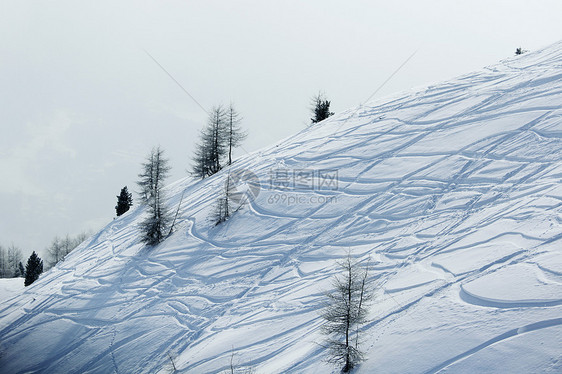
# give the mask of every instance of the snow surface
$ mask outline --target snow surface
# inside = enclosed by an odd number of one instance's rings
[[[542,50],[509,59],[478,72],[348,110],[268,148],[239,159],[230,170],[251,170],[260,180],[261,192],[225,223],[215,228],[209,218],[229,170],[202,181],[185,178],[167,187],[170,206],[177,207],[182,193],[186,194],[174,234],[154,249],[145,248],[139,241],[138,224],[144,213],[140,207],[113,221],[18,296],[0,307],[0,372],[5,373],[30,372],[55,373],[111,373],[172,372],[171,356],[180,373],[214,373],[227,370],[232,360],[239,370],[251,368],[258,373],[337,373],[326,361],[326,351],[321,345],[319,307],[333,275],[339,273],[336,262],[350,251],[361,261],[370,260],[377,291],[362,337],[366,358],[356,373],[519,372],[562,372],[562,42]],[[313,189],[269,185],[272,170],[338,170],[338,187],[323,186]]]
[[[24,278],[0,278],[0,306],[6,302],[11,298],[24,291]]]

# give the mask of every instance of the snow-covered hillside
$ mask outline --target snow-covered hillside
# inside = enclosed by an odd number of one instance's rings
[[[350,252],[364,262],[370,257],[377,291],[362,343],[367,357],[356,373],[517,372],[562,372],[562,42],[548,48],[509,59],[475,73],[346,111],[268,148],[237,160],[231,171],[249,170],[259,178],[261,189],[256,199],[243,206],[228,222],[215,227],[209,218],[227,175],[227,169],[205,181],[181,180],[167,187],[170,206],[175,208],[184,192],[181,219],[173,236],[152,250],[141,246],[137,227],[143,212],[138,208],[113,221],[15,299],[0,308],[0,370],[4,373],[30,372],[53,373],[111,373],[172,372],[171,356],[180,373],[216,373],[227,369],[232,361],[238,369],[251,368],[258,373],[321,373],[338,371],[324,362],[326,351],[321,346],[319,308],[332,276],[338,272],[336,261]]]
[[[0,281],[0,305],[6,302],[11,298],[24,291],[24,278],[2,278]]]

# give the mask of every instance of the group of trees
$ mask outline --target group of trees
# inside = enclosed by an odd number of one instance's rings
[[[206,126],[202,129],[193,160],[192,174],[197,177],[203,179],[216,173],[233,162],[233,149],[241,145],[247,134],[240,126],[241,117],[232,104],[226,108],[220,105],[214,107],[208,112],[209,116]],[[142,165],[142,171],[139,175],[140,198],[141,202],[147,209],[147,216],[140,226],[142,234],[142,241],[150,246],[160,243],[171,231],[170,227],[175,219],[171,215],[168,207],[164,204],[163,187],[164,182],[170,171],[169,162],[164,156],[164,151],[159,147],[155,147]],[[320,93],[313,97],[312,123],[317,123],[334,114],[330,109],[330,101],[326,99],[325,94]],[[225,221],[232,213],[229,197],[229,187],[230,177],[227,181],[224,192],[217,200],[214,219],[217,225]],[[117,197],[116,213],[118,217],[128,211],[133,202],[132,195],[125,185]]]
[[[231,103],[227,108],[220,105],[214,107],[209,111],[207,123],[200,133],[193,160],[192,174],[197,177],[203,179],[216,173],[233,162],[233,149],[241,145],[247,134],[240,126],[241,117]],[[168,207],[164,204],[163,187],[164,181],[170,171],[169,162],[164,156],[164,151],[159,147],[155,147],[142,165],[142,171],[139,175],[140,198],[141,202],[147,209],[147,216],[140,226],[142,234],[142,241],[148,245],[155,245],[159,243],[169,234],[176,218],[172,218]],[[227,220],[233,212],[230,203],[230,179],[228,175],[224,191],[217,199],[214,215],[214,220],[217,225]],[[318,93],[313,99],[311,123],[317,123],[334,114],[330,109],[330,102],[323,93]],[[121,191],[115,208],[118,216],[128,211],[132,204],[132,195],[125,186]]]
[[[43,271],[44,267],[43,260],[41,260],[34,250],[24,266],[23,262],[22,251],[13,244],[7,248],[0,246],[0,278],[7,278],[24,277],[26,286],[34,282]],[[87,238],[88,234],[82,233],[74,237],[67,235],[63,238],[55,237],[50,245],[46,250],[48,258],[46,264],[48,268],[52,267],[61,260]]]
[[[23,277],[25,278],[24,285],[27,286],[35,281],[43,271],[43,262],[34,251],[27,261],[25,268],[22,262],[22,250],[12,244],[7,249],[0,245],[0,278],[16,278]]]
[[[44,267],[43,261],[34,250],[26,262],[25,268],[22,262],[22,251],[13,244],[6,249],[0,245],[0,278],[8,278],[25,277],[24,285],[27,286],[33,283],[43,271]],[[63,238],[55,237],[51,244],[47,249],[48,261],[47,265],[51,267],[63,259],[69,253],[87,238],[87,233],[82,233],[73,238],[68,235]]]
[[[241,117],[232,104],[227,109],[220,105],[212,108],[210,112],[207,124],[200,134],[200,140],[196,147],[195,155],[193,159],[193,174],[201,179],[212,175],[218,172],[226,165],[231,165],[232,161],[232,150],[240,145],[243,140],[247,137],[247,133],[242,130],[240,126]]]
[[[202,131],[200,135],[200,140],[196,147],[196,151],[194,159],[193,174],[202,179],[218,172],[226,165],[228,166],[232,164],[232,152],[234,148],[238,147],[247,136],[247,133],[240,127],[241,117],[232,104],[227,108],[220,106],[213,107],[210,112],[208,122],[206,126]],[[228,219],[232,213],[230,198],[230,176],[228,174],[224,192],[217,199],[213,218],[216,226]]]
[[[231,165],[233,161],[232,156],[233,149],[239,146],[248,134],[240,127],[241,117],[232,104],[227,108],[220,105],[214,107],[208,112],[209,116],[206,126],[201,131],[199,141],[196,145],[192,171],[193,175],[202,179],[211,176],[219,171],[225,166]],[[139,175],[140,198],[141,202],[147,209],[147,216],[140,226],[142,234],[142,241],[148,245],[155,245],[161,242],[171,231],[170,227],[175,219],[171,215],[169,209],[164,203],[163,188],[164,182],[170,171],[169,162],[164,156],[164,151],[159,147],[155,147],[142,165],[142,171]],[[228,176],[225,191],[217,200],[215,212],[215,224],[219,224],[228,219],[232,212],[229,197],[229,185],[230,179]],[[320,93],[313,98],[312,123],[317,123],[334,114],[330,109],[330,102]],[[118,217],[128,211],[133,202],[132,195],[125,186],[117,197],[116,213]]]
[[[241,117],[232,104],[227,109],[219,105],[211,109],[207,124],[200,133],[200,139],[196,147],[192,172],[195,176],[203,179],[216,173],[225,166],[233,164],[232,153],[234,148],[240,145],[247,135],[240,126]],[[164,151],[159,147],[155,147],[142,165],[142,169],[137,183],[140,189],[140,200],[142,205],[146,207],[147,215],[140,225],[142,235],[141,240],[146,244],[152,246],[158,244],[171,233],[177,214],[173,218],[169,208],[164,202],[164,182],[170,172],[169,160],[164,157]],[[121,191],[116,208],[118,216],[127,211],[132,204],[132,197],[125,186]],[[224,221],[230,214],[228,207],[228,201],[221,197],[218,202],[220,212],[217,224]]]
[[[8,278],[23,277],[24,271],[22,261],[22,251],[13,244],[6,248],[0,245],[0,278]]]
[[[47,267],[50,268],[56,265],[56,264],[64,259],[66,255],[67,255],[79,245],[88,237],[88,233],[81,233],[76,236],[72,237],[67,234],[66,236],[61,238],[57,236],[53,240],[47,249]]]

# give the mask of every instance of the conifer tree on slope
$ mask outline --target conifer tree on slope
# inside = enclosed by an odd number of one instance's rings
[[[229,166],[232,162],[232,149],[240,145],[247,135],[240,127],[240,123],[241,119],[239,114],[232,105],[226,110],[221,105],[211,108],[207,125],[200,133],[200,140],[196,147],[193,169],[193,174],[201,178],[213,175],[222,169],[224,161]]]
[[[328,352],[330,357],[329,361],[335,364],[343,365],[342,372],[349,372],[362,358],[362,353],[359,347],[359,328],[367,320],[367,306],[373,295],[368,279],[368,266],[362,266],[349,256],[339,264],[344,273],[339,277],[333,279],[334,290],[326,294],[327,301],[321,314],[325,322],[321,330],[328,336],[327,343]]]
[[[226,129],[225,125],[227,116],[225,109],[220,105],[211,109],[206,127],[200,132],[200,143],[197,144],[193,170],[194,174],[199,177],[204,178],[213,175],[222,169],[221,160],[224,157],[226,148]]]
[[[40,274],[43,272],[43,262],[35,252],[34,250],[27,262],[25,271],[25,275],[24,286],[28,286],[38,279]]]
[[[312,110],[313,117],[311,118],[312,124],[317,123],[333,115],[334,113],[330,111],[330,106],[331,102],[327,99],[323,93],[319,93],[313,97],[312,102],[313,107]]]
[[[142,233],[142,241],[149,245],[155,245],[161,242],[165,236],[165,232],[169,225],[171,220],[170,214],[164,203],[164,195],[162,190],[164,186],[164,182],[169,172],[168,160],[164,156],[164,152],[159,146],[153,149],[143,165],[143,170],[139,176],[138,184],[141,189],[140,194],[142,204],[146,206],[148,215],[144,221],[139,225]]]
[[[129,210],[133,203],[132,193],[128,192],[127,186],[124,186],[121,190],[120,195],[116,197],[118,198],[117,204],[115,207],[117,216],[120,216]]]

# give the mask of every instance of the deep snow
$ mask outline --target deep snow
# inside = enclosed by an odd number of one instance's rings
[[[370,103],[336,115],[273,146],[239,159],[231,170],[250,170],[260,179],[261,193],[224,224],[214,227],[209,217],[229,170],[202,181],[186,178],[168,186],[169,206],[176,208],[182,193],[186,194],[175,233],[157,248],[147,249],[139,243],[137,225],[144,213],[139,207],[110,223],[19,296],[0,308],[0,368],[1,372],[84,373],[172,372],[170,355],[181,373],[202,373],[226,371],[232,359],[239,369],[250,368],[259,373],[301,373],[338,372],[325,362],[318,308],[337,268],[336,262],[350,250],[358,258],[373,263],[372,276],[378,288],[369,321],[362,335],[366,359],[356,373],[517,372],[562,372],[562,42],[543,50],[508,59],[488,68],[428,87]],[[298,186],[283,187],[285,172],[313,170],[315,179],[301,178]],[[334,176],[337,169],[337,187],[322,176]]]

